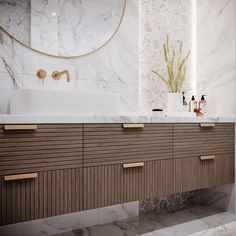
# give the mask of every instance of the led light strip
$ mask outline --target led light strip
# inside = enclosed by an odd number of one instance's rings
[[[197,95],[197,0],[191,0],[192,14],[192,33],[191,31],[192,45],[191,56],[192,72],[192,93],[193,95]]]

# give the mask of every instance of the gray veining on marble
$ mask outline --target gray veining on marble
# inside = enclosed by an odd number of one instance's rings
[[[30,31],[31,33],[30,21],[31,17],[30,16],[30,0],[16,0],[12,1],[8,0],[8,1],[4,0],[6,1],[0,1],[0,26],[1,26],[15,37],[27,45],[30,45]]]

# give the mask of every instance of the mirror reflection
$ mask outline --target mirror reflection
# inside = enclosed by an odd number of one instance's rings
[[[15,38],[29,47],[47,54],[70,57],[83,55],[91,52],[103,46],[113,36],[122,20],[125,6],[125,0],[11,0],[0,0],[0,26]]]

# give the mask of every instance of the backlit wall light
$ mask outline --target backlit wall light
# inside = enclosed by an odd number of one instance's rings
[[[197,0],[191,0],[192,11],[191,13],[192,17],[191,21],[192,23],[192,25],[191,30],[192,28],[191,37],[191,43],[192,41],[191,50],[191,62],[192,74],[191,72],[192,79],[191,83],[192,87],[192,93],[193,95],[197,95]]]

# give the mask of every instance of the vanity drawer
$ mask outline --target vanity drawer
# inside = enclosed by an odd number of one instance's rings
[[[177,193],[199,189],[212,187],[232,183],[234,183],[234,154],[232,153],[230,154],[222,154],[214,156],[203,156],[202,161],[199,157],[183,158],[174,160],[174,170],[175,176],[174,180],[175,182],[174,184],[175,188],[174,192]]]
[[[34,171],[43,171],[55,169],[60,169],[78,167],[82,167],[82,160],[83,156],[82,149],[82,125],[73,125],[67,124],[65,125],[18,125],[0,126],[0,175],[9,174],[22,173]]]
[[[31,173],[31,178],[33,173],[35,178],[24,179],[25,174],[20,175],[22,179],[19,178],[14,180],[5,180],[5,176],[0,176],[0,184],[1,188],[0,195],[0,225],[10,224],[42,218],[79,211],[83,209],[82,191],[83,189],[83,168],[72,168],[74,169],[69,169]]]
[[[111,205],[141,200],[148,198],[160,196],[165,196],[173,193],[174,189],[173,180],[173,160],[163,160],[159,161],[153,161],[134,163],[129,163],[125,165],[120,164],[89,167],[84,168],[84,208],[89,209],[108,206]]]
[[[172,124],[124,124],[126,125],[118,124],[102,124],[100,125],[92,124],[90,125],[84,125],[84,166],[93,166],[111,164],[125,163],[142,161],[166,159],[173,158],[173,153]]]
[[[233,123],[219,123],[213,124],[215,126],[211,126],[212,124],[203,124],[203,127],[196,123],[197,124],[174,124],[174,158],[190,157],[206,155],[214,155],[221,154],[234,153],[235,133],[235,128]]]

